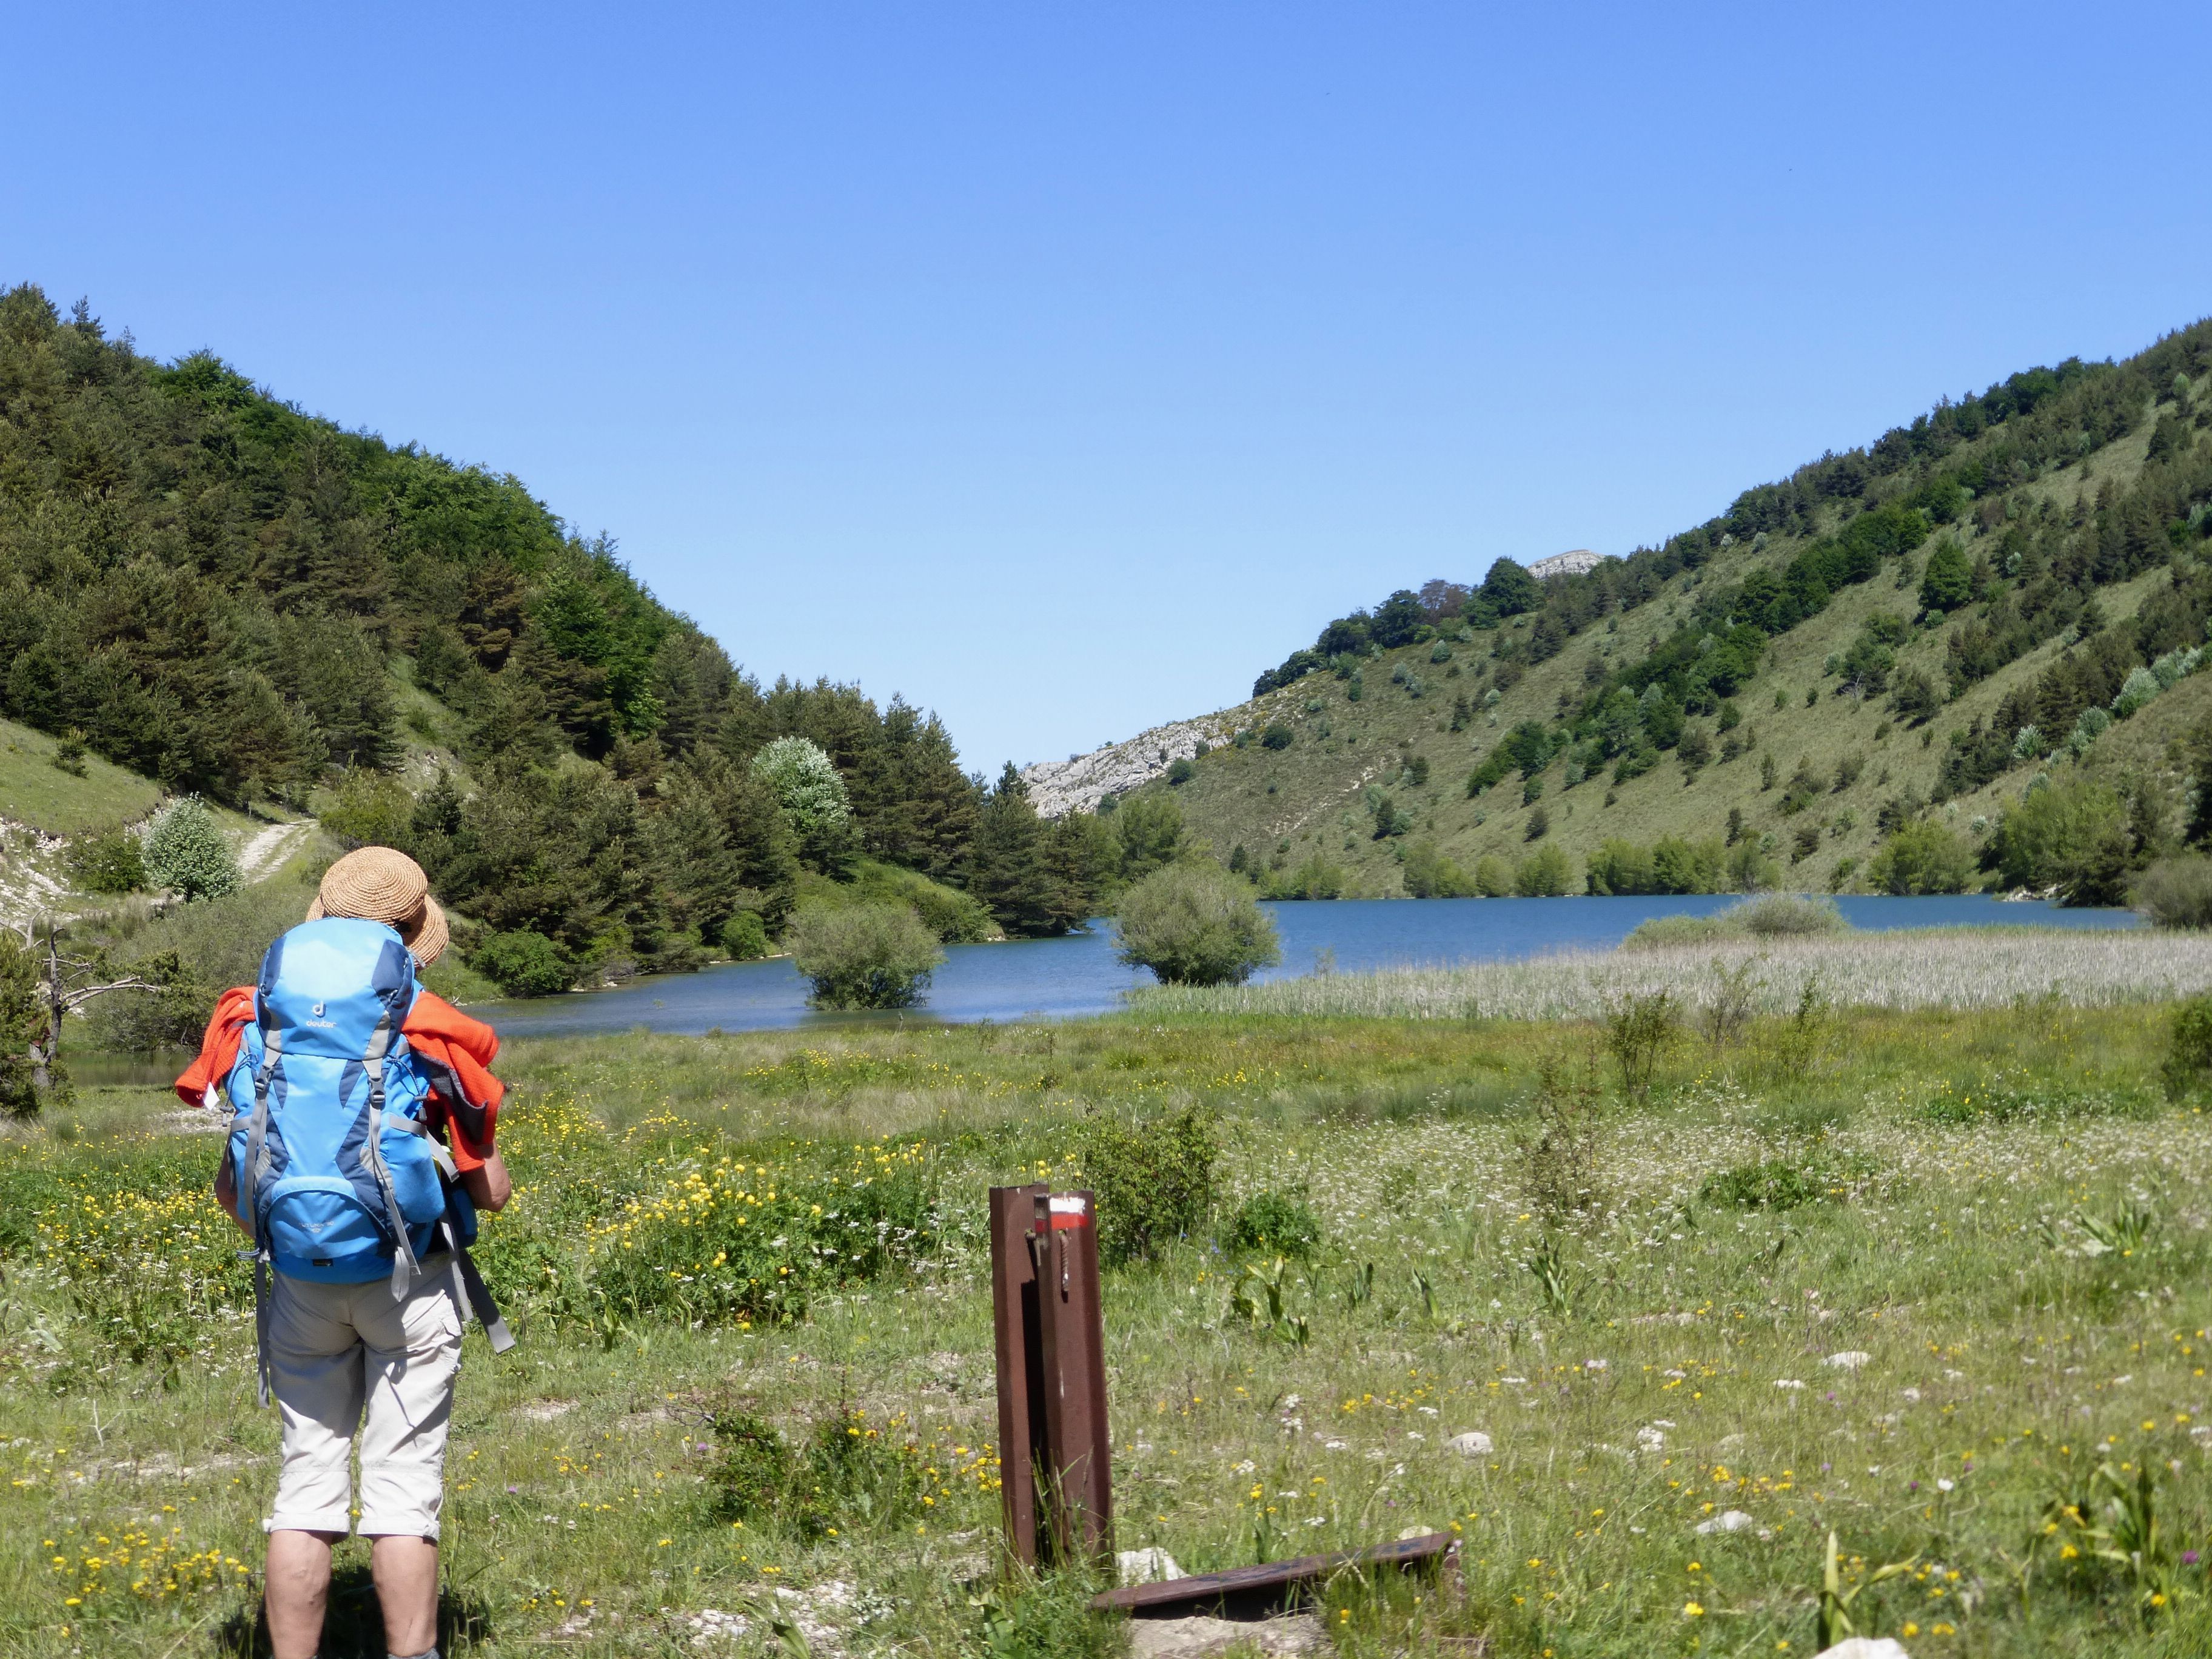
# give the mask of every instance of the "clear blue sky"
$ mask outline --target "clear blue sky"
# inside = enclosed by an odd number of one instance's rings
[[[2126,353],[2212,309],[2208,11],[2204,7],[1239,5],[1239,4],[45,8],[11,15],[0,118],[0,280],[34,280],[165,357],[204,345],[307,410],[517,474],[577,528],[612,532],[638,573],[760,676],[830,674],[942,711],[971,767],[1051,757],[1228,702],[1330,617],[1401,586],[1582,545],[1618,553],[1709,516],[1741,489],[2032,362]]]

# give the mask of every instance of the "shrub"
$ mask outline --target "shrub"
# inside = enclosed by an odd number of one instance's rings
[[[1333,900],[1341,896],[1345,878],[1343,869],[1331,862],[1317,850],[1301,864],[1286,871],[1265,872],[1261,878],[1263,892],[1272,899]]]
[[[708,1479],[715,1518],[754,1522],[779,1522],[811,1538],[897,1523],[919,1508],[926,1490],[922,1459],[900,1418],[878,1425],[859,1408],[846,1407],[819,1419],[802,1449],[794,1452],[764,1419],[743,1408],[716,1413],[712,1419],[719,1455]]]
[[[1408,843],[1405,849],[1401,875],[1408,896],[1418,898],[1468,896],[1475,891],[1474,881],[1431,842],[1425,840]]]
[[[2176,1007],[2171,1020],[2168,1054],[2161,1070],[2168,1096],[2178,1098],[2212,1072],[2212,996],[2201,996],[2184,1001]]]
[[[2119,903],[2124,896],[2132,852],[2126,806],[2114,789],[2094,780],[2078,776],[2032,788],[2002,814],[1992,847],[2000,874],[2008,886],[2057,889],[2067,903]]]
[[[73,726],[58,740],[51,763],[57,769],[70,775],[82,778],[87,775],[87,747],[81,732]]]
[[[334,802],[319,815],[322,828],[350,849],[372,844],[405,849],[410,848],[416,800],[402,783],[387,775],[358,769],[349,772],[338,787]]]
[[[1774,888],[1781,880],[1781,869],[1759,843],[1747,839],[1739,842],[1729,854],[1726,877],[1734,889],[1747,893],[1756,893]]]
[[[1191,1103],[1169,1116],[1146,1123],[1129,1123],[1113,1117],[1094,1116],[1084,1125],[1078,1150],[1084,1182],[1095,1195],[1102,1261],[1114,1266],[1152,1257],[1170,1243],[1198,1230],[1212,1210],[1218,1144],[1215,1118],[1210,1110]]]
[[[2212,858],[2196,854],[2161,860],[2145,871],[2136,882],[2130,899],[2135,908],[2154,925],[2168,927],[2212,928]]]
[[[1895,713],[1914,726],[1923,723],[1941,708],[1942,699],[1933,681],[1918,669],[1905,670],[1896,678],[1892,694],[1892,708]]]
[[[568,990],[574,982],[577,971],[556,944],[544,934],[527,929],[490,933],[470,956],[470,965],[495,982],[506,995],[520,997],[549,996]]]
[[[1939,823],[1920,820],[1901,825],[1883,845],[1869,865],[1869,878],[1876,887],[1894,896],[1957,893],[1965,890],[1973,871],[1973,854],[1960,836]]]
[[[864,859],[851,887],[836,890],[835,902],[852,897],[883,903],[903,903],[910,906],[941,943],[977,943],[1001,937],[1001,931],[988,908],[973,896],[933,880],[921,872]]]
[[[1574,1067],[1560,1056],[1550,1056],[1541,1063],[1536,1095],[1534,1133],[1516,1139],[1521,1190],[1532,1208],[1554,1224],[1567,1222],[1602,1206],[1598,1164],[1606,1125],[1603,1091],[1591,1067]]]
[[[769,942],[764,923],[757,912],[738,911],[726,921],[720,931],[720,943],[733,961],[750,961],[762,959],[769,954]]]
[[[76,887],[84,891],[107,894],[124,894],[145,887],[147,878],[143,847],[138,838],[127,830],[119,829],[82,839],[72,844],[68,857],[68,867]]]
[[[2160,678],[2148,668],[2137,665],[2128,676],[2120,692],[2114,697],[2111,706],[2116,717],[2127,719],[2157,696],[2162,688]]]
[[[1547,846],[1522,859],[1516,868],[1514,879],[1515,892],[1522,896],[1564,896],[1570,890],[1573,868],[1567,854],[1557,846]]]
[[[776,1512],[792,1480],[793,1458],[775,1429],[756,1413],[742,1409],[715,1412],[710,1419],[719,1453],[708,1479],[712,1491],[711,1510],[717,1520],[751,1522],[771,1518]]]
[[[1629,994],[1606,1009],[1605,1044],[1620,1073],[1623,1093],[1641,1101],[1648,1098],[1658,1060],[1679,1037],[1681,1007],[1671,990],[1662,988],[1654,992]]]
[[[8,930],[0,930],[0,1116],[28,1117],[39,1111],[40,1101],[33,1087],[33,1069],[27,1056],[30,1045],[44,1037],[46,1023],[40,994],[42,983],[38,960]]]
[[[843,906],[805,904],[795,915],[785,937],[798,971],[811,983],[811,1001],[817,1006],[836,1008],[898,1008],[917,1002],[945,956],[936,938],[909,905],[871,902]]]
[[[1294,733],[1290,726],[1281,722],[1271,722],[1263,729],[1261,740],[1263,747],[1272,750],[1279,750],[1290,747],[1294,740]]]
[[[1280,950],[1273,921],[1260,908],[1249,885],[1212,865],[1174,864],[1154,872],[1124,892],[1115,920],[1118,958],[1125,963],[1150,968],[1162,982],[1211,985],[1243,982],[1255,969],[1280,962]]]
[[[1848,931],[1849,926],[1833,901],[1790,895],[1772,895],[1741,902],[1723,913],[1723,918],[1755,937],[1807,936]]]
[[[154,820],[143,852],[145,875],[154,885],[177,892],[188,900],[221,897],[237,890],[241,882],[240,872],[221,830],[205,803],[195,795],[179,798]]]
[[[1312,1255],[1322,1240],[1322,1224],[1300,1192],[1285,1192],[1270,1189],[1251,1195],[1239,1204],[1222,1231],[1222,1243],[1232,1252],[1274,1255],[1301,1261]]]
[[[1850,1165],[1832,1165],[1776,1158],[1738,1166],[1709,1176],[1699,1188],[1698,1200],[1739,1209],[1784,1211],[1844,1195],[1854,1182],[1864,1179],[1869,1170]]]
[[[1721,915],[1672,915],[1650,918],[1638,924],[1623,940],[1620,949],[1634,951],[1700,945],[1734,936],[1734,933]]]
[[[1172,787],[1178,787],[1190,781],[1196,774],[1196,769],[1192,760],[1187,757],[1179,757],[1170,764],[1165,775],[1167,782]]]

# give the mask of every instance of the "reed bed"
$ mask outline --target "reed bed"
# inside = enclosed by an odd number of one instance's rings
[[[1962,928],[1715,943],[1632,951],[1576,951],[1511,962],[1315,975],[1233,987],[1146,988],[1132,996],[1133,1008],[1147,1015],[1545,1020],[1594,1018],[1623,996],[1668,989],[1703,1006],[1717,992],[1723,972],[1752,963],[1756,1010],[1779,1013],[1796,1006],[1809,984],[1832,1006],[1895,1010],[2002,1008],[2044,1001],[2082,1007],[2107,1007],[2193,995],[2212,988],[2212,934],[2145,929],[2122,931]]]

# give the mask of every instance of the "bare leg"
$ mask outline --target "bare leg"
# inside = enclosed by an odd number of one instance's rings
[[[274,1659],[313,1659],[320,1644],[331,1571],[331,1547],[340,1534],[281,1528],[268,1534],[265,1604]]]
[[[435,1644],[439,1563],[438,1547],[435,1540],[401,1535],[383,1535],[374,1538],[371,1553],[372,1576],[383,1613],[387,1652],[396,1656],[413,1656],[425,1653]]]

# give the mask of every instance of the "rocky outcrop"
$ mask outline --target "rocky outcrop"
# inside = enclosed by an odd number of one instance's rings
[[[1231,710],[1151,729],[1130,738],[1062,762],[1036,763],[1021,771],[1037,812],[1048,818],[1094,809],[1109,794],[1119,795],[1164,775],[1175,760],[1194,757],[1200,743],[1213,746],[1228,743],[1248,718],[1240,718],[1241,710]]]
[[[1602,562],[1602,556],[1587,549],[1566,551],[1536,561],[1527,567],[1529,574],[1540,580],[1563,575],[1584,574]]]

